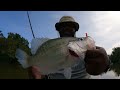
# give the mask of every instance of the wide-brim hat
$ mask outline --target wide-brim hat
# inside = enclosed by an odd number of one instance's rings
[[[75,21],[73,17],[69,16],[63,16],[60,20],[60,21],[55,24],[56,31],[57,29],[59,31],[61,27],[67,24],[68,24],[74,27],[77,32],[79,28],[79,24]]]

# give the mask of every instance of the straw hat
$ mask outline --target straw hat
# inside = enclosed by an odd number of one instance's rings
[[[60,21],[55,24],[56,31],[57,29],[59,31],[61,27],[67,24],[68,24],[74,27],[77,32],[79,28],[79,24],[76,22],[75,21],[73,17],[69,16],[63,16],[60,20]]]

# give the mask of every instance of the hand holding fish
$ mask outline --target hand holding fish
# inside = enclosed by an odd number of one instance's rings
[[[93,75],[97,75],[102,74],[102,73],[107,71],[109,67],[110,63],[109,64],[109,59],[106,52],[104,48],[96,46],[96,49],[94,50],[87,50],[85,58],[85,62],[86,70],[89,74]]]

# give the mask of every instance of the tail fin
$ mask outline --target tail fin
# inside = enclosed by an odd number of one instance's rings
[[[15,55],[18,60],[18,61],[22,66],[23,68],[27,68],[29,66],[27,62],[28,57],[27,53],[20,49],[18,49],[17,48],[16,53]]]

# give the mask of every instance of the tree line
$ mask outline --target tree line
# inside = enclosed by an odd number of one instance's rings
[[[20,35],[16,33],[9,32],[7,37],[3,37],[5,36],[3,34],[1,30],[0,33],[0,56],[4,55],[5,56],[9,57],[9,61],[14,63],[15,62],[17,61],[15,55],[15,53],[17,48],[21,48],[23,50],[28,54],[31,55],[30,48],[29,49],[29,44],[28,40],[24,38]],[[0,59],[1,61],[2,59],[3,58]]]

